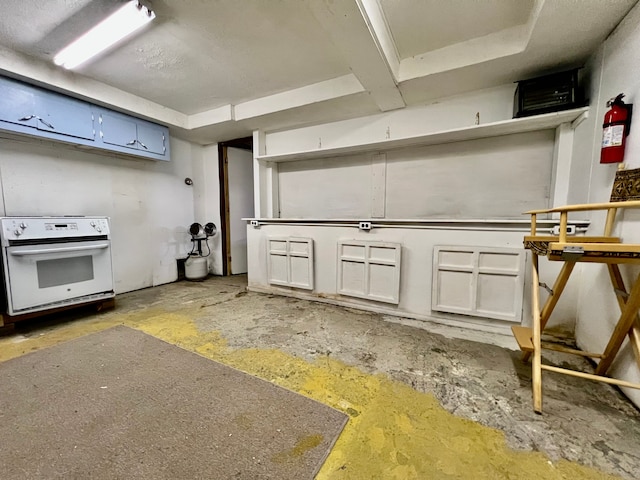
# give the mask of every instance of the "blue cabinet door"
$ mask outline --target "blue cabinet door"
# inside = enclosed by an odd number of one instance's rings
[[[166,151],[166,127],[141,121],[137,124],[137,131],[138,149],[148,152],[161,155],[165,155]]]
[[[35,90],[31,88],[25,88],[24,84],[4,77],[0,77],[0,122],[4,122],[36,128],[36,115],[34,94]]]
[[[53,93],[43,92],[36,98],[37,124],[37,128],[43,131],[90,140],[95,138],[91,105],[85,102]]]
[[[104,111],[99,114],[100,131],[100,135],[104,143],[132,149],[138,149],[137,143],[137,125],[135,119],[114,113]]]

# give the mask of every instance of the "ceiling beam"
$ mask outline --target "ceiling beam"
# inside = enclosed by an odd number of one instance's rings
[[[384,57],[395,81],[396,85],[399,81],[400,57],[388,23],[381,6],[378,0],[356,0],[362,14],[369,28],[370,33],[378,48]]]
[[[390,65],[384,53],[385,49],[389,51],[390,32],[386,37],[384,30],[376,30],[376,26],[380,29],[380,20],[370,4],[368,8],[374,13],[370,16],[365,8],[361,9],[361,1],[341,1],[319,0],[310,2],[309,6],[313,14],[332,40],[337,49],[341,52],[354,74],[382,111],[387,111],[405,107],[405,103],[398,88],[393,73],[395,66]]]
[[[188,129],[194,129],[235,120],[234,115],[234,106],[229,104],[219,107],[204,112],[188,115]]]
[[[365,90],[354,74],[343,76],[299,88],[241,103],[235,105],[235,120],[239,121],[316,103],[364,92]]]

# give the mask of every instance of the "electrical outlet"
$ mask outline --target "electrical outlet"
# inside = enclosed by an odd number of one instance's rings
[[[368,231],[371,230],[372,227],[371,222],[364,222],[364,221],[359,223],[359,229],[362,230]]]
[[[573,235],[576,233],[576,229],[575,225],[568,225],[567,228],[567,234],[569,235]],[[557,225],[552,228],[552,234],[555,235],[559,235],[560,233],[560,227],[561,226]]]
[[[258,226],[259,228],[259,221],[257,220],[250,220],[250,225],[257,228]]]

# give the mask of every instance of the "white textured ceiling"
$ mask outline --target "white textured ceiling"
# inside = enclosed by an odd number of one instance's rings
[[[247,134],[254,128],[279,129],[385,111],[481,88],[507,83],[542,73],[581,65],[638,0],[164,0],[141,0],[156,12],[157,18],[146,30],[72,73],[55,67],[50,60],[63,46],[123,3],[117,0],[2,0],[0,20],[0,72],[41,84],[124,111],[132,112],[171,126],[177,134],[205,143]]]
[[[406,0],[379,0],[394,39],[400,58],[406,58],[454,44],[462,42],[526,23],[534,4],[534,0],[487,0],[483,1],[467,0],[424,0],[407,2]]]

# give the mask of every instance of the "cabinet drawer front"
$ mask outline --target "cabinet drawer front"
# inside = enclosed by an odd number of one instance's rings
[[[100,134],[104,143],[130,148],[136,150],[137,148],[137,137],[136,120],[107,112],[100,113]]]
[[[0,121],[36,128],[35,106],[34,93],[33,89],[25,88],[23,84],[12,80],[0,77]]]
[[[153,124],[138,122],[137,129],[138,149],[144,151],[161,155],[164,155],[166,151],[166,144],[165,131],[164,127]]]
[[[92,113],[90,104],[54,94],[44,94],[36,100],[36,109],[38,113],[37,129],[53,133],[91,140],[95,138]]]

